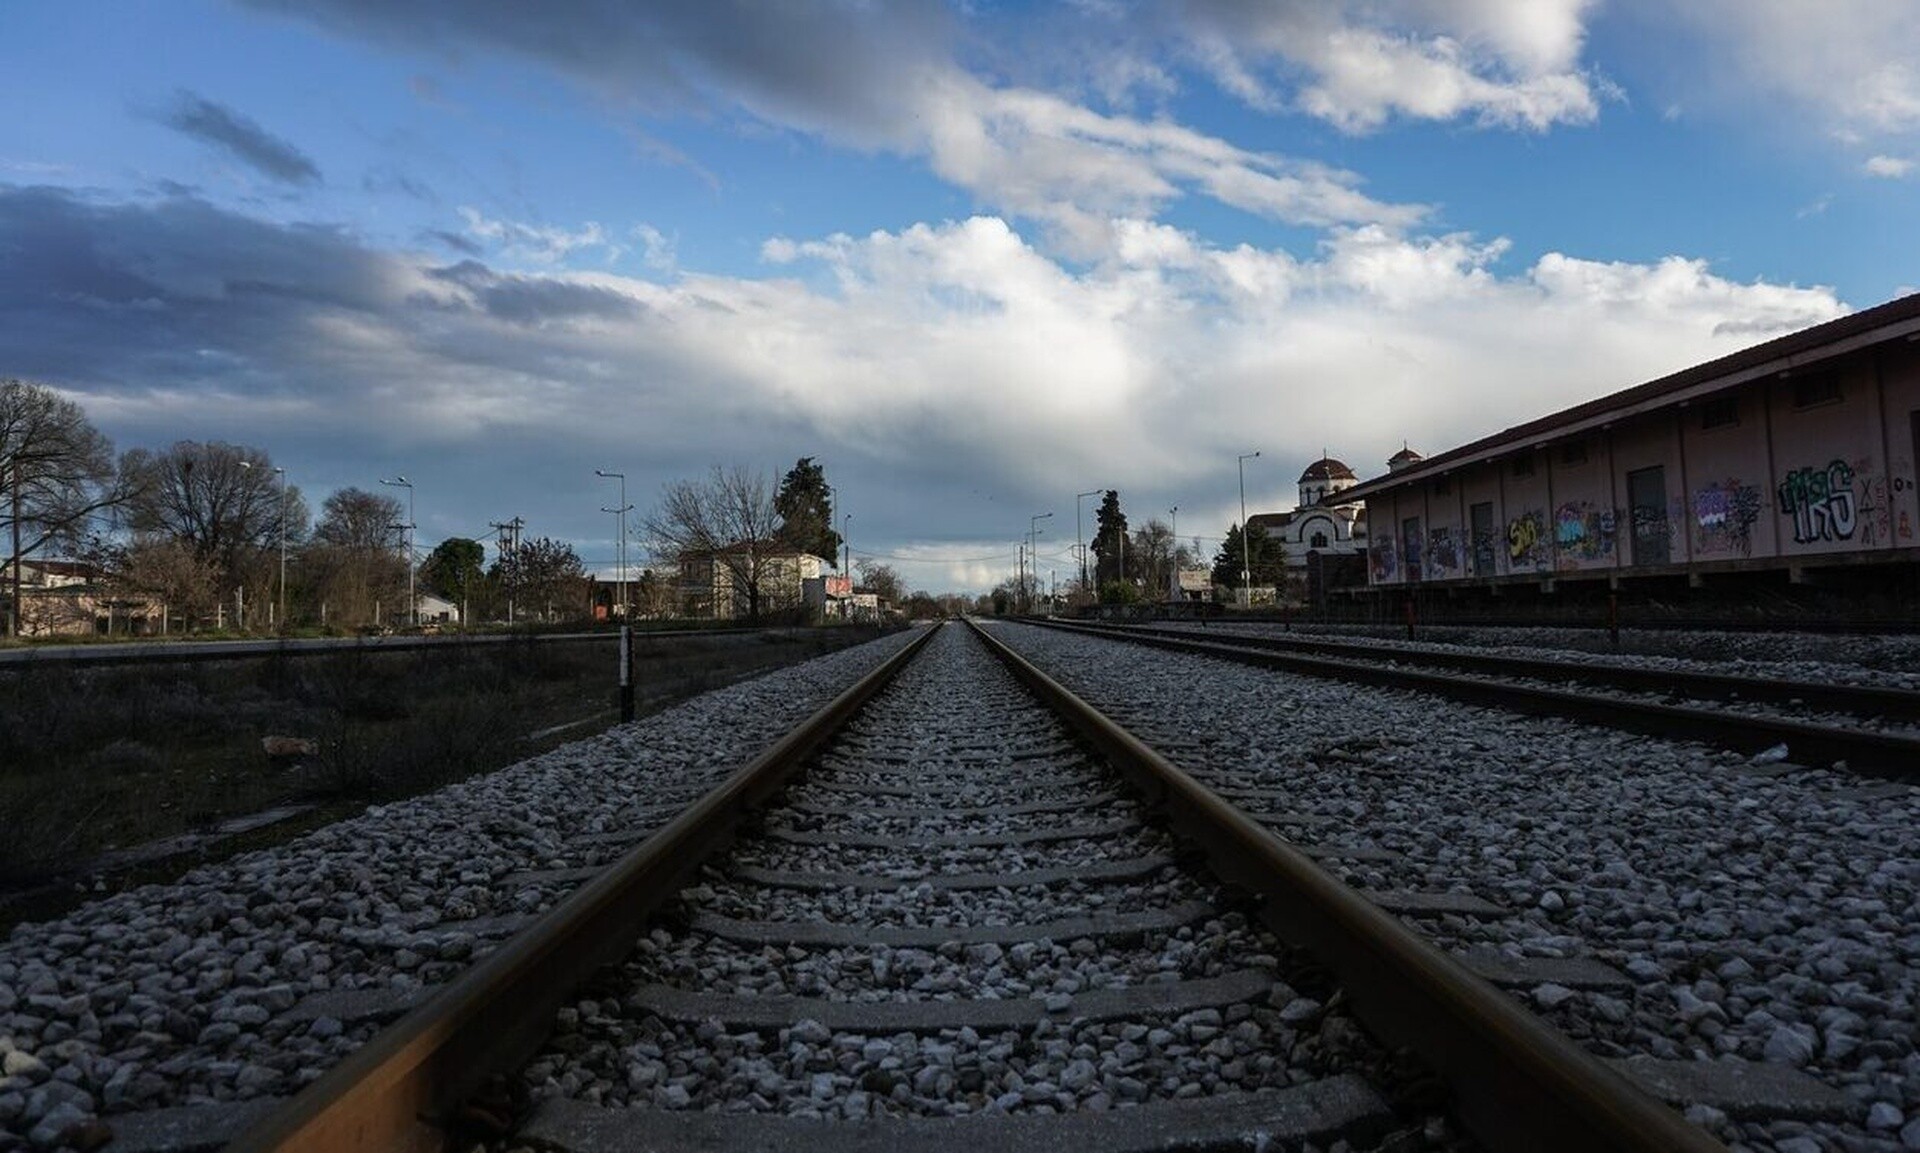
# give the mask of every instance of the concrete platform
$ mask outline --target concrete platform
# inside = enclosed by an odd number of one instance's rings
[[[102,1119],[113,1133],[112,1140],[102,1148],[109,1153],[196,1153],[220,1149],[246,1128],[286,1102],[284,1098],[267,1097],[246,1101],[184,1106],[107,1116]]]

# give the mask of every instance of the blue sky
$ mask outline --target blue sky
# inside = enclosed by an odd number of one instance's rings
[[[267,451],[311,497],[401,471],[417,480],[423,543],[517,515],[604,568],[614,552],[596,467],[623,470],[642,510],[665,481],[736,463],[777,475],[801,455],[822,458],[853,519],[854,551],[893,562],[912,587],[979,590],[1008,574],[1030,514],[1055,510],[1041,565],[1068,571],[1073,493],[1114,486],[1136,524],[1178,503],[1182,535],[1216,539],[1238,512],[1234,455],[1261,448],[1247,482],[1261,510],[1292,508],[1294,477],[1325,447],[1369,476],[1404,439],[1430,451],[1911,290],[1920,243],[1920,10],[1905,0],[1810,3],[1547,0],[1302,0],[1268,7],[1229,0],[1087,0],[1065,4],[456,4],[414,0],[9,4],[0,21],[10,107],[0,129],[0,369],[71,393],[121,448],[220,438]]]

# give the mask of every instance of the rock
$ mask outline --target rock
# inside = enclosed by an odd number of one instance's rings
[[[831,1032],[819,1021],[811,1019],[803,1019],[792,1026],[787,1033],[790,1040],[809,1045],[817,1046],[829,1043],[832,1038]]]
[[[27,1083],[39,1082],[49,1076],[51,1072],[34,1054],[18,1049],[9,1050],[0,1061],[0,1071],[10,1078],[18,1078]]]
[[[1543,1009],[1553,1009],[1576,995],[1572,989],[1553,983],[1543,983],[1533,989],[1531,994],[1535,1003]]]
[[[1905,1120],[1903,1111],[1896,1105],[1883,1101],[1874,1103],[1867,1114],[1866,1125],[1870,1130],[1899,1130],[1903,1125]]]
[[[1764,1053],[1766,1061],[1798,1067],[1804,1066],[1814,1055],[1814,1043],[1809,1030],[1804,1031],[1788,1026],[1778,1026],[1771,1034],[1765,1044]]]

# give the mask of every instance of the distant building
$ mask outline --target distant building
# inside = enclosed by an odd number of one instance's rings
[[[115,587],[96,566],[87,562],[63,560],[23,560],[20,565],[21,635],[28,636],[138,635],[162,632],[164,615],[161,605],[143,594]],[[12,582],[8,566],[0,565],[7,576],[0,597],[11,596]]]
[[[683,609],[688,616],[719,620],[749,618],[754,608],[751,586],[757,583],[761,615],[797,608],[806,602],[807,581],[820,577],[830,562],[818,556],[766,545],[751,545],[742,543],[711,552],[688,553],[680,559],[679,586]]]
[[[1286,567],[1291,571],[1303,571],[1308,564],[1307,553],[1316,551],[1327,554],[1364,554],[1367,543],[1364,505],[1346,498],[1343,494],[1358,483],[1358,476],[1345,463],[1325,455],[1302,471],[1298,481],[1298,505],[1292,512],[1249,515],[1248,526],[1262,528],[1270,540],[1278,541],[1284,549]]]

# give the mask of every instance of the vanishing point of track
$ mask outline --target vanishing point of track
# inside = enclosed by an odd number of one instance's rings
[[[1452,1112],[1482,1143],[1499,1149],[1714,1149],[1716,1142],[1418,936],[1367,898],[1331,879],[1307,856],[1201,785],[991,639],[987,644],[1066,727],[1072,738],[1118,772],[1156,815],[1204,852],[1214,873],[1241,888],[1240,906],[1326,967],[1361,1020],[1386,1044],[1408,1046],[1445,1079]],[[830,743],[936,635],[933,631],[867,677],[555,908],[234,1142],[235,1149],[421,1149],[445,1139],[441,1129],[483,1085],[515,1070],[546,1043],[558,1011],[581,985],[630,954],[652,915],[671,902],[704,861],[753,827],[755,816],[813,760],[831,766]],[[873,1147],[910,1140],[919,1124],[935,1144],[980,1135],[1016,1147],[1049,1141],[1050,1125],[1087,1139],[1101,1122],[1078,1113],[1027,1118],[1017,1129],[966,1128],[985,1117],[878,1122],[837,1121],[816,1140],[821,1147],[845,1148],[854,1137]],[[1018,1004],[912,1000],[884,1007],[898,1026],[918,1010],[954,1022],[983,1005],[1025,1021],[1088,1015],[1085,993]],[[1099,1136],[1106,1144],[1159,1118],[1180,1139],[1218,1139],[1218,1132],[1181,1133],[1185,1111],[1154,1113],[1149,1104],[1103,1116],[1134,1119]],[[822,833],[808,840],[840,851],[859,844],[859,834]],[[1159,989],[1161,1011],[1177,1015],[1189,990]],[[1098,928],[1055,926],[1028,935],[1090,936]],[[1248,1134],[1262,1126],[1255,1112],[1236,1121]],[[1180,913],[1190,919],[1225,916],[1220,908]],[[1118,1011],[1152,1016],[1151,1002]],[[935,928],[928,941],[965,933]],[[1014,924],[997,934],[1015,940],[1023,930]],[[1195,1123],[1219,1127],[1218,1113]],[[1264,1093],[1246,1095],[1257,1112]]]

